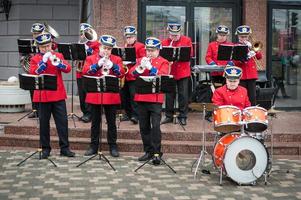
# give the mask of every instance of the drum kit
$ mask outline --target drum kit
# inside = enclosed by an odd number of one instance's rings
[[[238,107],[228,105],[215,107],[210,103],[203,103],[203,120],[205,121],[204,112],[212,110],[213,112],[214,122],[214,130],[218,132],[212,154],[212,166],[219,171],[219,184],[222,185],[223,174],[228,177],[240,185],[255,185],[258,179],[264,175],[266,185],[268,176],[271,168],[271,161],[266,147],[264,144],[264,131],[267,130],[268,124],[268,113],[266,109],[256,106],[248,107],[241,111]],[[203,124],[203,146],[198,160],[193,165],[197,163],[194,173],[194,178],[196,178],[197,172],[200,165],[206,168],[205,161],[207,152],[205,148],[205,124]],[[206,174],[206,169],[201,171]]]

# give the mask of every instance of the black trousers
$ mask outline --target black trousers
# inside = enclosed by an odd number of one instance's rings
[[[99,105],[91,104],[92,123],[91,124],[91,142],[90,147],[96,151],[99,147],[99,142],[101,139],[102,135],[100,135],[100,128],[101,130],[100,124],[103,124],[101,108],[105,109],[104,110],[107,123],[107,141],[111,149],[112,148],[116,148],[117,147],[116,140],[117,142],[117,137],[116,116],[116,105]]]
[[[86,97],[87,93],[83,88],[83,83],[82,78],[77,78],[78,96],[79,94],[80,105],[81,111],[82,111],[84,115],[91,115],[91,109],[90,105],[85,102]]]
[[[137,102],[134,101],[135,91],[135,81],[126,81],[124,86],[121,91],[122,102],[122,106],[126,113],[129,118],[134,117],[138,119],[138,107]]]
[[[247,80],[240,80],[240,85],[246,88],[248,92],[248,96],[252,106],[255,106],[256,104],[256,79],[251,79]]]
[[[138,104],[139,126],[145,152],[152,153],[160,153],[161,151],[161,135],[160,124],[161,118],[162,104],[158,103],[142,102],[138,102]]]
[[[51,102],[43,103],[39,103],[39,111],[40,131],[41,145],[43,150],[51,150],[50,141],[50,119],[52,113],[55,122],[58,135],[59,139],[59,145],[61,149],[61,150],[65,150],[69,148],[68,133],[68,124],[66,106],[65,100],[61,100],[63,101]]]
[[[188,77],[176,81],[178,98],[179,110],[179,118],[187,118],[188,110],[189,88],[188,90],[189,77]],[[165,115],[170,118],[173,116],[174,110],[174,106],[176,97],[176,93],[167,93],[166,96],[166,108]]]

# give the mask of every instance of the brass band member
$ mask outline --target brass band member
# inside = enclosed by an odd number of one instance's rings
[[[38,35],[35,40],[38,46],[40,53],[36,54],[31,60],[30,65],[30,73],[39,75],[40,74],[52,74],[57,76],[57,91],[44,90],[40,91],[35,89],[33,100],[35,102],[39,102],[39,112],[40,130],[40,134],[42,150],[42,158],[45,159],[49,157],[51,149],[50,144],[50,118],[52,113],[55,122],[59,138],[60,152],[61,156],[74,157],[75,153],[69,150],[68,131],[68,126],[66,106],[65,100],[67,97],[62,77],[62,72],[67,73],[71,72],[71,67],[68,62],[65,61],[62,54],[52,51],[51,34],[47,33],[43,33]]]
[[[186,125],[188,123],[186,122],[188,111],[188,103],[189,89],[188,84],[189,86],[189,80],[191,75],[190,62],[184,62],[176,61],[171,64],[171,69],[170,74],[173,75],[176,81],[178,98],[179,108],[179,113],[178,120],[182,125]],[[165,46],[179,47],[183,46],[187,47],[191,47],[191,57],[193,53],[192,43],[190,38],[181,34],[181,24],[175,23],[168,23],[169,38],[162,41],[162,45]],[[174,106],[174,100],[176,96],[176,93],[167,93],[166,96],[166,111],[165,113],[166,117],[161,124],[170,123],[173,121],[172,116],[173,118]]]
[[[247,91],[244,87],[240,86],[239,85],[240,79],[242,76],[242,71],[240,68],[233,66],[227,66],[224,71],[224,75],[226,80],[226,84],[223,86],[215,90],[213,94],[212,101],[215,105],[219,106],[228,105],[236,106],[242,110],[245,108],[250,106],[251,104],[248,97]]]
[[[252,50],[252,45],[249,41],[252,31],[250,27],[246,25],[242,25],[242,26],[237,27],[236,32],[235,34],[239,37],[238,38],[240,44],[244,44],[248,46],[250,50],[248,54],[248,60],[244,62],[239,61],[235,61],[234,64],[242,69],[242,75],[241,79],[240,84],[241,85],[247,89],[249,98],[250,98],[251,103],[252,107],[256,105],[256,81],[258,77],[257,69],[257,65],[256,64],[255,59],[261,59],[263,54],[259,51],[255,52],[256,51]]]
[[[85,103],[86,95],[87,95],[86,91],[84,91],[82,84],[82,75],[83,62],[78,62],[77,65],[78,65],[76,73],[77,84],[79,97],[81,112],[82,110],[83,115],[81,118],[82,121],[86,123],[91,122],[91,112],[89,104]],[[81,23],[80,26],[80,42],[85,41],[86,53],[87,57],[94,54],[98,54],[99,50],[99,42],[97,39],[97,34],[94,41],[92,40],[87,40],[86,35],[85,37],[85,32],[87,29],[91,29],[93,28],[90,24],[86,23]]]
[[[159,165],[161,160],[156,157],[152,156],[157,153],[162,157],[161,148],[161,134],[160,125],[162,106],[163,101],[164,97],[163,94],[137,94],[136,92],[134,99],[138,104],[139,126],[144,148],[145,154],[137,159],[140,161],[145,161],[153,157],[152,161],[154,165]],[[134,67],[130,69],[130,73],[136,77],[141,76],[146,76],[167,75],[169,67],[168,61],[158,55],[161,47],[161,43],[159,39],[150,37],[145,40],[146,53],[146,57],[139,59]]]
[[[134,100],[135,90],[135,77],[133,76],[129,73],[125,74],[125,83],[121,93],[122,95],[122,103],[126,113],[121,121],[125,121],[129,119],[135,124],[139,123],[138,122],[137,104]],[[142,58],[146,55],[145,51],[145,47],[144,44],[137,41],[137,32],[135,27],[133,26],[126,26],[124,27],[125,47],[134,47],[136,52],[136,59]],[[130,69],[135,65],[133,64],[130,64],[126,65],[128,69]]]
[[[34,41],[34,46],[35,44],[35,38],[44,31],[45,27],[43,24],[39,23],[34,23],[31,28],[32,38]],[[30,92],[32,103],[32,110],[36,110],[36,112],[32,112],[29,116],[28,114],[28,118],[33,118],[38,117],[38,104],[33,102],[33,95],[34,91],[32,90],[30,90]],[[28,58],[30,62],[30,58],[35,55],[27,55],[29,56]],[[22,58],[25,59],[25,57]],[[23,64],[25,64],[24,62]]]
[[[217,59],[218,53],[218,48],[220,44],[230,44],[232,43],[227,41],[230,32],[228,27],[224,25],[219,25],[216,29],[216,41],[210,42],[208,45],[207,51],[205,59],[207,64],[210,65],[225,66],[227,65],[227,61]],[[214,83],[220,83],[224,84],[225,80],[225,79],[223,76],[223,72],[213,72],[209,75],[211,75],[211,79],[213,82]]]
[[[98,153],[100,132],[101,108],[104,108],[105,115],[107,123],[107,141],[109,145],[110,149],[110,154],[114,157],[118,157],[119,155],[117,144],[116,111],[117,105],[121,103],[120,97],[120,93],[111,93],[87,93],[86,99],[86,103],[92,104],[91,105],[92,122],[91,127],[91,141],[90,146],[84,155],[89,156]],[[124,71],[122,65],[122,59],[119,57],[111,54],[112,49],[116,44],[116,40],[113,36],[107,35],[102,35],[100,38],[100,42],[99,53],[87,57],[84,66],[83,70],[83,74],[92,76],[113,75],[120,78],[124,75]]]

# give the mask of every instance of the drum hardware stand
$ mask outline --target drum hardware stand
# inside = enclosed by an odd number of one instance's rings
[[[102,113],[103,107],[101,103],[100,106],[100,125],[99,142],[99,146],[97,154],[93,155],[89,158],[82,162],[77,165],[76,167],[79,167],[90,160],[91,160],[97,156],[99,156],[99,160],[103,160],[100,158],[103,158],[106,163],[110,166],[113,171],[117,171],[116,170],[105,155],[104,155],[101,150],[102,144],[101,146],[102,130],[102,119],[103,121]],[[103,102],[103,92],[105,91],[104,87],[105,89],[106,82],[105,84],[105,79],[102,80],[104,81],[103,85],[96,85],[95,87],[93,86],[98,92],[101,91],[100,93],[100,97],[101,101],[99,102]],[[97,92],[95,91],[91,91],[88,87],[87,91],[90,92]],[[94,82],[94,84],[97,84],[97,82]],[[106,92],[110,92],[111,91],[107,91],[107,89]]]
[[[29,86],[34,88],[31,89],[38,88],[39,92],[39,100],[40,98],[39,105],[39,110],[41,107],[41,94],[42,90],[47,89],[47,90],[50,88],[46,88],[47,86],[48,85],[44,83],[44,80],[38,79],[37,79],[34,77],[31,78],[35,79],[35,83],[32,85]],[[31,154],[27,157],[17,164],[18,167],[22,165],[24,163],[30,158],[34,156],[34,155],[38,153],[39,155],[38,160],[42,160],[42,148],[41,139],[41,135],[39,132],[39,146],[37,150],[35,152]],[[52,163],[54,167],[58,167],[57,166],[54,161],[52,161],[48,156],[47,160]],[[22,75],[19,75],[19,79],[21,83],[22,81]],[[27,90],[27,88],[25,88],[19,87],[25,90]],[[37,121],[37,122],[39,121],[39,117]],[[40,128],[39,124],[38,123],[39,128]],[[55,89],[56,91],[56,88]]]
[[[177,110],[176,105],[177,101],[176,101],[178,98],[178,95],[176,91],[176,96],[177,98],[174,99],[174,103],[173,114],[172,118],[173,116],[173,123],[175,124],[179,124],[181,126],[184,131],[186,131],[186,130],[184,126],[181,122],[182,121],[178,120],[178,115],[176,111]],[[176,90],[177,92],[177,88],[176,86]],[[179,106],[179,101],[178,104]]]
[[[152,157],[145,161],[144,163],[134,170],[134,172],[136,172],[140,169],[145,165],[150,162],[153,158],[157,158],[158,159],[165,165],[173,172],[176,173],[176,172],[170,165],[166,163],[164,159],[162,159],[159,153],[155,153]]]
[[[202,149],[199,156],[198,160],[193,163],[192,167],[193,169],[193,165],[197,162],[197,164],[194,173],[194,179],[196,179],[197,174],[200,163],[203,166],[205,166],[206,158],[206,154],[210,154],[206,151],[206,146],[205,129],[205,121],[206,109],[207,111],[206,106],[207,105],[206,103],[202,103],[203,107],[203,125],[202,140]],[[202,172],[202,173],[206,174],[210,174],[210,171],[208,170],[203,169]]]

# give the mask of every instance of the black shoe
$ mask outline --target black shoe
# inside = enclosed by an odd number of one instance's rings
[[[172,123],[173,121],[173,119],[169,117],[164,117],[166,118],[162,120],[161,123],[161,124]]]
[[[291,97],[287,95],[284,95],[283,98],[286,99]]]
[[[138,161],[146,161],[150,159],[151,157],[152,159],[152,155],[148,152],[147,151],[144,155],[138,158]]]
[[[84,123],[88,123],[91,122],[91,116],[89,115],[83,115],[81,118],[81,119]]]
[[[114,148],[110,148],[110,155],[113,157],[119,157],[119,152],[117,148],[116,147]]]
[[[75,155],[76,154],[68,149],[64,150],[61,150],[60,153],[61,156],[70,157],[74,157]]]
[[[41,160],[42,159],[47,159],[50,155],[50,151],[48,150],[42,150]]]
[[[120,119],[120,121],[129,121],[130,120],[128,116],[125,114],[124,113]]]
[[[180,124],[184,126],[187,125],[186,118],[178,118]]]
[[[93,155],[97,153],[97,150],[93,149],[94,148],[90,148],[85,152],[84,156],[89,156]]]
[[[29,118],[38,118],[38,113],[37,112],[33,112],[29,114],[28,117]]]
[[[159,156],[154,156],[152,159],[152,163],[155,165],[160,165],[161,161]]]
[[[130,121],[134,124],[138,124],[138,119],[134,117],[131,117]]]

